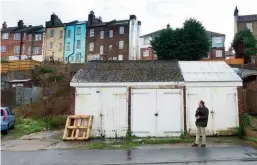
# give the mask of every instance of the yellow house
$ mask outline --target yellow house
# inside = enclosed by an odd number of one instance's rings
[[[46,22],[46,27],[45,44],[44,50],[45,54],[45,60],[50,60],[51,58],[57,61],[61,61],[61,63],[64,59],[64,26],[60,19],[59,19],[57,15],[53,14],[51,16],[51,20]]]

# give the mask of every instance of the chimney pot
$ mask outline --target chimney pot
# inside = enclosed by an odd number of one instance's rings
[[[130,15],[130,20],[135,19],[136,21],[136,15]]]
[[[141,25],[141,21],[138,21],[138,25]]]
[[[5,21],[4,21],[2,25],[2,28],[7,28],[7,25]]]

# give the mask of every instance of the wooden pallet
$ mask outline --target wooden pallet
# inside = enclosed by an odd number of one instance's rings
[[[92,115],[69,115],[67,119],[65,128],[63,136],[63,140],[87,140],[90,138],[92,125],[93,117]]]

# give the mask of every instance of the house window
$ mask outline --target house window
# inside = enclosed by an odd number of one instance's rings
[[[223,57],[222,52],[222,50],[216,50],[216,57]]]
[[[119,28],[119,32],[120,34],[124,34],[124,26],[123,26]]]
[[[31,55],[31,46],[29,46],[28,49],[28,55]]]
[[[15,54],[19,54],[20,52],[20,46],[15,46],[14,48],[14,52]]]
[[[113,60],[117,60],[117,57],[113,57]]]
[[[118,60],[122,61],[123,59],[123,55],[119,55],[118,58]]]
[[[67,38],[70,38],[71,36],[71,30],[68,30]]]
[[[61,29],[60,33],[60,37],[58,38],[62,39],[63,37],[63,31]]]
[[[35,34],[35,41],[40,41],[41,39],[41,34]]]
[[[80,53],[77,53],[75,58],[77,59],[75,59],[78,63],[80,60],[80,55],[81,57]]]
[[[23,40],[26,40],[26,33],[24,33],[23,36]]]
[[[53,42],[50,42],[49,44],[49,48],[52,49],[53,49]]]
[[[67,47],[66,51],[70,51],[70,42],[67,42]]]
[[[113,49],[112,48],[112,45],[109,45],[109,50]]]
[[[62,43],[59,43],[59,52],[62,51]]]
[[[5,40],[7,40],[9,37],[9,33],[3,33],[2,35],[2,39]]]
[[[40,47],[33,47],[33,54],[39,54],[40,50]]]
[[[100,31],[100,39],[103,39],[104,37],[104,31]]]
[[[29,34],[29,41],[33,40],[32,39],[32,34]]]
[[[1,52],[6,52],[6,46],[1,46]]]
[[[90,29],[90,37],[94,37],[94,29]]]
[[[25,46],[22,46],[22,52],[24,55],[25,51]]]
[[[124,41],[119,41],[119,49],[123,49],[124,45]]]
[[[109,37],[112,38],[113,36],[113,30],[110,30],[109,33]]]
[[[149,55],[149,50],[144,50],[143,53],[143,57],[148,57]]]
[[[50,31],[50,37],[54,37],[54,30],[52,28]]]
[[[103,54],[104,50],[103,52],[104,49],[104,46],[102,44],[100,47],[100,54]]]
[[[74,59],[74,57],[72,55],[70,58],[70,61],[73,61]]]
[[[14,36],[14,40],[20,40],[21,38],[21,37],[20,33],[15,33]]]
[[[76,34],[79,35],[81,34],[81,27],[77,27]]]
[[[251,23],[246,23],[246,27],[252,32],[253,32],[253,24]]]
[[[151,38],[150,37],[146,37],[145,39],[144,37],[144,45],[150,45],[150,42]]]
[[[81,48],[81,41],[79,40],[77,40],[77,43],[76,48],[79,49]]]
[[[89,47],[89,51],[94,51],[94,43],[90,43]]]

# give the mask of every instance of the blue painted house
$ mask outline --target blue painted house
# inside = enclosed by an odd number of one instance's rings
[[[64,26],[65,30],[64,47],[64,63],[84,63],[86,58],[86,22],[84,21],[72,21],[74,22],[66,23]]]

